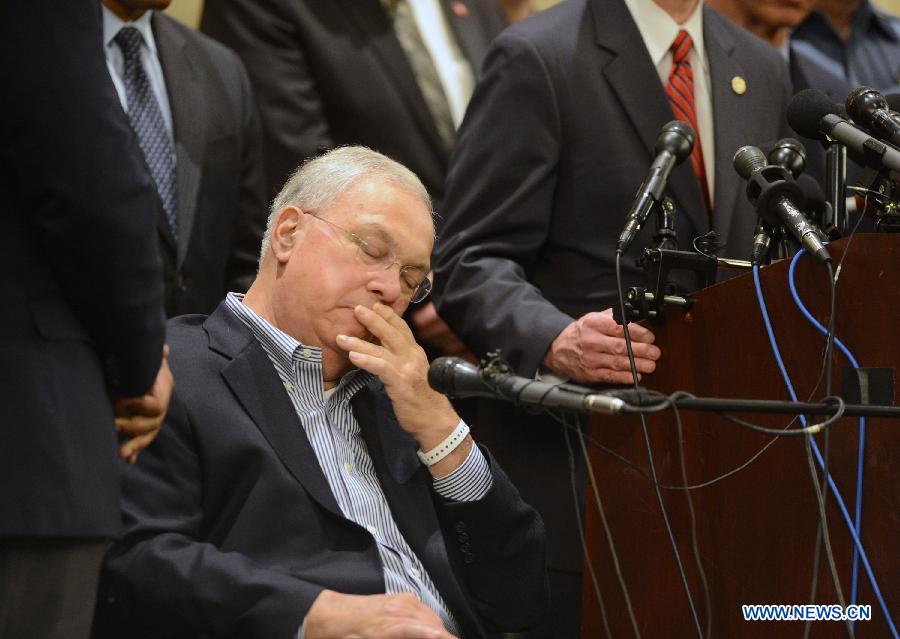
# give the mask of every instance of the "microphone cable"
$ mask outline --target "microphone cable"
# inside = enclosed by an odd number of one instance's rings
[[[698,637],[704,639],[703,633],[697,611],[687,579],[684,567],[666,510],[659,485],[649,433],[645,415],[640,412],[640,416],[643,436],[648,456],[649,466],[657,499],[666,530],[673,552]],[[617,292],[627,353],[635,391],[640,394],[639,380],[632,346],[624,300],[623,284],[621,274],[621,265],[622,251],[617,249],[615,261]]]
[[[831,546],[823,497],[819,482],[812,459],[812,447],[816,445],[811,435],[806,438],[805,448],[811,472],[813,485],[815,491],[822,534],[832,580],[838,601],[842,608],[846,608],[846,602],[843,595]],[[759,264],[753,266],[753,277],[757,298],[765,328],[773,353],[791,399],[797,402],[797,397],[781,356],[771,323],[762,290],[759,274]],[[830,393],[830,362],[832,341],[830,336],[826,344],[826,387]],[[833,276],[833,270],[830,262],[826,262],[830,284],[833,310],[835,299],[835,290]],[[853,628],[847,621],[847,629],[850,637],[854,636]],[[806,418],[801,415],[800,419],[803,426],[807,427]],[[826,475],[829,480],[831,475]]]

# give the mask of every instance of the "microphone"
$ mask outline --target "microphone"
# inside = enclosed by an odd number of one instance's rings
[[[793,138],[785,138],[778,141],[769,152],[767,158],[768,164],[780,166],[789,171],[795,180],[802,174],[806,166],[806,150],[802,143]]]
[[[691,154],[697,136],[690,126],[679,120],[673,120],[662,127],[657,138],[655,149],[656,156],[643,182],[636,193],[617,242],[617,251],[624,253],[628,248],[652,210],[654,204],[661,200],[671,170]]]
[[[747,190],[748,199],[755,206],[760,217],[768,224],[772,226],[783,224],[807,250],[823,262],[829,262],[831,258],[820,238],[820,232],[806,218],[800,209],[805,203],[805,197],[802,190],[792,178],[789,172],[781,166],[768,165],[765,155],[757,147],[743,146],[736,152],[733,163],[735,169],[741,177],[748,181]],[[757,240],[754,236],[754,250],[757,249]]]
[[[824,94],[814,89],[807,89],[798,93],[792,98],[787,111],[788,122],[799,135],[820,140],[830,139],[845,145],[859,163],[879,171],[884,168],[900,172],[900,151],[876,139],[839,116],[840,106],[834,103]]]
[[[582,387],[566,384],[554,385],[508,373],[492,374],[489,378],[477,367],[457,357],[441,357],[434,360],[429,367],[428,380],[432,388],[450,397],[485,397],[586,413],[618,414],[626,407],[623,400],[594,392]]]
[[[850,93],[846,101],[846,111],[857,124],[867,129],[878,138],[895,146],[900,145],[900,122],[896,121],[884,96],[873,88],[861,86]]]

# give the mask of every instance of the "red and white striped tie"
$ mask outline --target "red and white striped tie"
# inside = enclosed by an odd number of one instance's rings
[[[691,58],[692,39],[686,30],[680,30],[671,48],[673,55],[673,64],[665,90],[675,116],[690,125],[697,134],[696,140],[691,157],[691,164],[700,184],[701,191],[709,214],[712,210],[700,136],[694,101],[694,81],[690,58]]]

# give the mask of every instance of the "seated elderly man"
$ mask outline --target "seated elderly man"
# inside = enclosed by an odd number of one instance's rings
[[[335,637],[466,638],[530,630],[542,623],[546,605],[543,526],[487,452],[477,446],[446,398],[428,387],[426,358],[400,316],[410,302],[426,296],[434,232],[429,197],[419,180],[403,166],[365,147],[343,147],[304,164],[287,183],[274,203],[264,239],[258,276],[246,295],[229,294],[212,315],[172,319],[167,330],[176,385],[168,420],[154,446],[124,473],[124,535],[106,558],[101,627],[123,620],[128,626],[110,634],[290,639]]]

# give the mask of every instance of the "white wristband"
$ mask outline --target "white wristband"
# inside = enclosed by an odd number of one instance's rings
[[[461,420],[452,433],[433,449],[424,454],[421,450],[416,451],[419,458],[426,466],[431,466],[437,463],[443,459],[459,446],[469,433],[470,429],[464,421]]]

